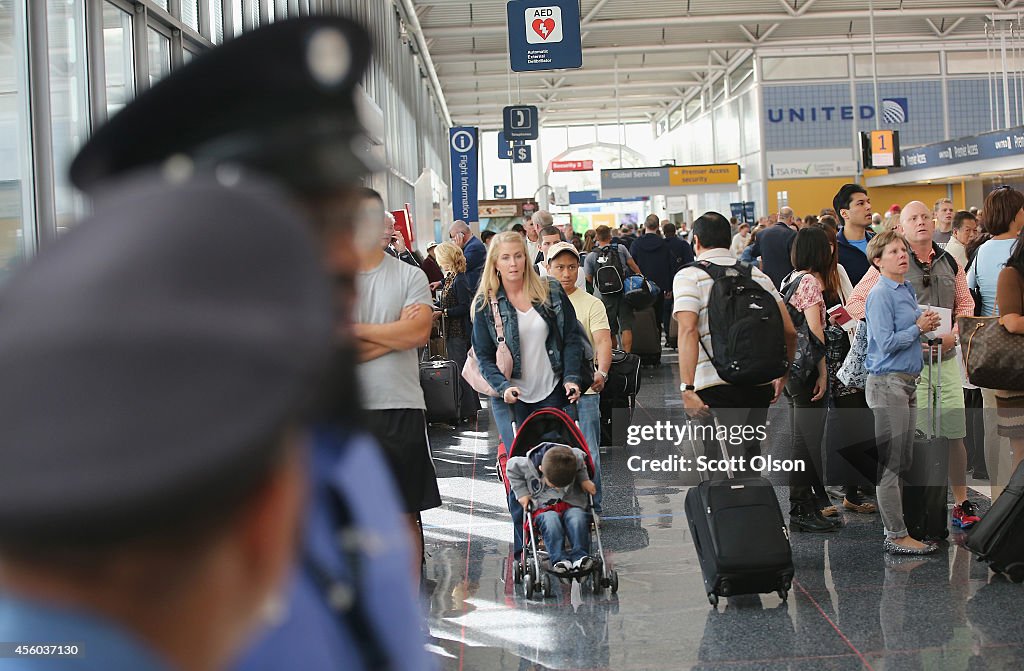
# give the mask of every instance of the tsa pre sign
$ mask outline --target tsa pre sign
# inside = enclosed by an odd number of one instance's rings
[[[451,169],[452,181],[452,201],[454,217],[468,223],[478,221],[478,129],[474,127],[457,127],[450,129]]]
[[[579,0],[510,0],[507,4],[508,37],[511,69],[517,72],[578,68],[582,67],[582,53]]]

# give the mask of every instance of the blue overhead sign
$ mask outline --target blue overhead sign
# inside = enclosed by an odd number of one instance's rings
[[[585,191],[577,191],[569,193],[569,205],[579,205],[603,203],[627,202],[648,201],[650,198],[646,196],[629,198],[615,198],[601,199],[599,190],[589,190]],[[592,211],[600,211],[600,208],[598,208]]]
[[[494,199],[507,199],[508,196],[507,187],[506,185],[494,185],[493,190],[494,195]]]
[[[497,136],[498,150],[498,159],[511,160],[513,156],[512,147],[518,146],[524,144],[526,140],[506,140],[503,131],[499,131]]]
[[[901,151],[901,167],[893,170],[902,171],[936,167],[968,162],[988,160],[1024,154],[1024,126],[1016,128],[948,141]]]
[[[532,148],[527,145],[513,147],[513,163],[532,163]]]
[[[581,22],[579,0],[510,0],[507,4],[507,14],[508,38],[511,69],[516,72],[522,72],[581,68],[582,63]]]
[[[503,109],[503,135],[510,140],[536,140],[539,136],[539,118],[537,106],[520,105],[518,106],[508,106]]]
[[[454,218],[468,223],[478,221],[478,129],[474,127],[457,127],[450,129],[451,169],[452,183],[452,201]]]

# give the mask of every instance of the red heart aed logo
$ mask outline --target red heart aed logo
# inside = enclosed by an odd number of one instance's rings
[[[543,20],[539,19],[535,19],[532,24],[532,27],[535,32],[545,40],[549,38],[555,28],[555,21],[550,18]]]

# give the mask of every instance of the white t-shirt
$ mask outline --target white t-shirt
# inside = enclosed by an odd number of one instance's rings
[[[519,402],[536,403],[548,397],[554,389],[558,381],[551,365],[547,350],[548,325],[537,311],[531,307],[526,313],[517,310],[520,353],[521,359],[521,371],[526,377],[522,379],[513,378],[510,382],[520,390]]]
[[[432,305],[428,281],[422,270],[386,254],[377,268],[357,274],[358,299],[356,309],[356,323],[383,324],[398,321],[404,308],[415,304]],[[417,350],[413,349],[391,352],[376,359],[358,364],[356,369],[361,388],[364,408],[368,410],[397,409],[426,409],[420,380]]]
[[[726,384],[719,376],[707,353],[713,351],[708,320],[708,305],[711,289],[714,282],[708,273],[698,267],[688,267],[679,271],[674,278],[673,287],[674,304],[673,313],[684,311],[698,313],[698,323],[699,337],[705,346],[699,348],[694,384],[698,391],[714,386]],[[732,266],[738,262],[728,249],[716,248],[704,252],[697,257],[698,262],[705,260],[722,266]],[[752,278],[781,303],[782,298],[771,279],[757,268],[752,268]]]
[[[600,330],[610,330],[606,307],[601,300],[583,291],[577,290],[568,296],[579,322],[583,325],[584,330],[595,352],[595,364],[597,357],[597,349],[593,333]],[[588,390],[586,394],[597,394],[592,390]]]

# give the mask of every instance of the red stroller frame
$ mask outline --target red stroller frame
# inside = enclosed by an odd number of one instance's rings
[[[512,448],[505,454],[499,445],[497,464],[498,473],[505,486],[506,494],[511,490],[506,474],[506,459],[515,456],[526,456],[540,444],[545,442],[556,443],[579,449],[586,454],[585,460],[589,475],[593,478],[596,469],[590,450],[577,423],[565,412],[556,408],[544,408],[534,412],[517,428],[513,423],[514,437]],[[524,545],[521,560],[514,562],[513,575],[516,584],[523,582],[527,598],[532,598],[535,591],[541,591],[545,597],[553,595],[552,573],[548,570],[542,571],[536,537],[534,518],[537,512],[531,508],[524,513],[524,537],[529,537],[529,543]],[[591,569],[585,572],[575,571],[559,576],[568,579],[590,580],[590,586],[595,594],[608,586],[614,594],[618,588],[618,576],[616,571],[607,569],[600,532],[600,517],[593,509],[593,498],[589,496],[590,502],[587,512],[591,515],[592,528],[597,547],[597,557]]]

